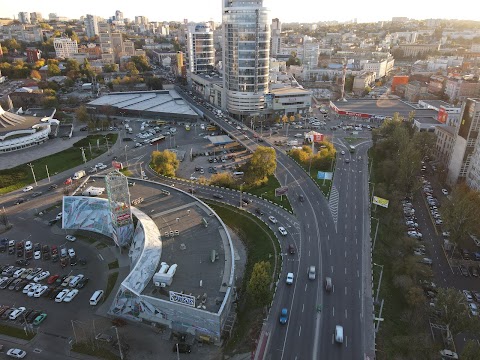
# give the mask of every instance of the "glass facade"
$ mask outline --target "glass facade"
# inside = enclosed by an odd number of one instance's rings
[[[202,24],[197,24],[189,27],[187,37],[188,59],[189,69],[192,74],[205,73],[213,70],[215,62],[215,53],[213,39],[213,32],[208,24]]]
[[[223,0],[223,31],[224,51],[223,55],[224,77],[224,88],[226,92],[227,109],[231,114],[246,115],[252,112],[257,112],[264,108],[264,95],[268,92],[269,72],[270,34],[269,15],[261,0],[254,1],[236,0]]]

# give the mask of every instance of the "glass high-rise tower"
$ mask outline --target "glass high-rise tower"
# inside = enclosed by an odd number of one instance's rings
[[[223,0],[222,11],[223,33],[223,64],[224,74],[223,78],[227,111],[240,117],[260,112],[264,107],[264,96],[268,92],[269,74],[270,36],[270,24],[268,11],[263,5],[263,0]]]

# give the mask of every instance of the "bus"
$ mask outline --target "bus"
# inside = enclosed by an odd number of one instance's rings
[[[217,130],[217,127],[213,125],[208,125],[206,128],[207,131],[213,131]]]
[[[150,140],[150,145],[155,145],[159,143],[161,141],[165,139],[165,136],[161,135],[158,137],[154,138]]]
[[[349,147],[349,152],[351,153],[355,153],[355,147],[351,145]]]
[[[158,120],[154,123],[156,123],[156,125],[166,125],[167,123],[166,121],[162,120]]]

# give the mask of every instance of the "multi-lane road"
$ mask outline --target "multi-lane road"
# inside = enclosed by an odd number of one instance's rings
[[[370,232],[367,151],[370,141],[356,145],[355,154],[338,155],[332,195],[328,201],[317,186],[298,165],[283,152],[277,148],[277,177],[282,184],[289,186],[289,199],[297,219],[296,226],[291,229],[283,249],[285,254],[283,267],[272,308],[263,329],[263,334],[268,334],[265,355],[267,359],[374,359],[373,310],[371,286]],[[187,93],[182,92],[185,99],[201,110],[205,115],[253,151],[258,144],[253,140],[254,131],[246,130],[249,139],[244,139],[244,134],[232,123],[226,122],[195,101]],[[344,326],[344,344],[336,344],[333,335],[336,324]],[[279,324],[278,318],[281,308],[289,309],[289,322],[283,326]],[[324,292],[323,283],[326,276],[333,278],[333,291],[329,293]],[[287,241],[295,242],[297,252],[294,256],[286,254]],[[309,280],[307,274],[308,266],[316,266],[316,280]],[[294,272],[295,279],[293,285],[286,285],[286,272]],[[347,144],[337,137],[336,144],[339,149],[349,150]],[[301,194],[305,197],[303,203],[297,198]],[[347,164],[345,158],[350,160]]]

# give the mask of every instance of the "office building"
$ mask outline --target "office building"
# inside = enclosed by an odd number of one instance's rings
[[[99,27],[98,29],[99,18],[98,16],[87,14],[84,21],[85,29],[85,33],[88,38],[92,38],[98,35],[99,35]]]
[[[76,40],[72,40],[69,38],[55,38],[54,41],[54,46],[57,58],[68,58],[72,56],[74,54],[78,53],[78,45]]]
[[[27,12],[19,12],[18,15],[18,20],[23,24],[30,24],[31,22],[30,14]]]
[[[31,12],[30,15],[30,20],[32,24],[36,24],[41,21],[43,20],[41,13],[37,12]]]
[[[124,19],[123,14],[124,13],[119,10],[116,10],[115,15],[115,20],[119,21],[123,21]]]
[[[213,70],[215,63],[215,54],[213,40],[213,32],[208,24],[204,23],[196,24],[188,26],[187,37],[188,71],[195,74],[208,72]]]
[[[281,36],[282,26],[280,20],[276,18],[272,20],[271,29],[271,53],[273,57],[281,53],[282,45],[282,41]]]
[[[226,100],[226,110],[234,116],[241,118],[262,111],[265,105],[265,95],[268,91],[269,75],[270,40],[270,26],[268,10],[263,6],[263,0],[223,0],[222,7],[223,33],[223,67],[224,71],[223,82]]]

